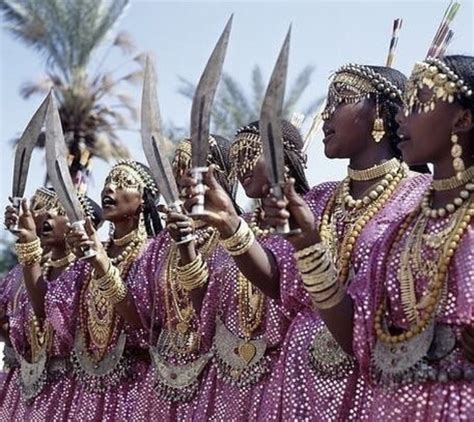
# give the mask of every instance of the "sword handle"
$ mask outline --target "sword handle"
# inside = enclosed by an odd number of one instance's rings
[[[284,236],[290,236],[295,235],[301,233],[301,229],[299,228],[291,230],[290,225],[288,219],[284,224],[275,227],[275,233]],[[284,198],[283,187],[279,184],[275,184],[270,189],[270,194],[279,200]]]
[[[191,211],[189,215],[192,217],[199,217],[205,214],[205,190],[203,180],[203,174],[208,171],[208,167],[196,167],[191,169],[191,173],[197,182],[196,186],[198,202],[193,206]]]
[[[18,216],[19,217],[20,217],[21,209],[21,203],[23,199],[24,198],[18,197],[12,197],[11,205],[15,210]],[[18,236],[19,236],[21,230],[19,226],[18,222],[13,225],[9,226],[8,229],[13,235]]]
[[[184,214],[184,209],[181,201],[178,200],[169,205],[169,209],[173,212]],[[175,242],[178,245],[189,243],[195,239],[195,237],[193,234],[189,234],[183,237],[179,241]]]
[[[83,256],[78,259],[82,260],[86,260],[96,256],[96,251],[89,247],[84,247],[80,249],[82,250]],[[79,220],[72,223],[71,225],[75,230],[85,232],[85,228],[84,226],[85,222],[83,220]]]

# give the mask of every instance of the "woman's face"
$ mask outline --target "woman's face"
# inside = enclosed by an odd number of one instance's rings
[[[447,157],[451,157],[451,136],[456,121],[462,109],[457,103],[450,103],[436,99],[434,109],[426,112],[418,112],[413,110],[409,110],[406,116],[403,111],[398,111],[397,118],[399,125],[398,132],[402,139],[398,146],[402,153],[404,161],[409,165],[413,165],[431,163],[443,160]],[[419,104],[425,104],[432,100],[433,94],[433,90],[425,85],[418,89],[416,95]]]
[[[143,202],[142,193],[143,188],[140,180],[133,170],[128,168],[128,166],[118,166],[112,170],[106,179],[104,187],[101,194],[103,214],[104,219],[116,223],[129,218],[138,216],[140,214]]]
[[[52,211],[48,211],[42,215],[42,223],[40,227],[40,239],[41,243],[44,247],[51,248],[66,247],[65,242],[65,234],[69,226],[67,226],[69,221],[67,217],[63,215],[59,215]]]
[[[242,186],[248,198],[261,198],[263,195],[263,187],[270,184],[266,172],[265,162],[259,141],[254,139],[250,140],[245,138],[240,138],[233,143],[230,154],[232,164],[234,167],[233,172]]]
[[[173,160],[172,165],[173,175],[176,181],[179,191],[183,188],[181,181],[184,175],[186,175],[191,167],[191,144],[187,141],[182,141],[176,150]]]
[[[371,138],[371,134],[375,117],[375,108],[373,100],[369,99],[364,99],[356,103],[342,103],[338,105],[330,116],[325,122],[323,126],[324,137],[323,141],[325,149],[325,155],[329,158],[349,159],[354,157],[367,148],[375,147],[377,145]]]

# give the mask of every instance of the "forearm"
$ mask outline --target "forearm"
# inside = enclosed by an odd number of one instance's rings
[[[39,263],[36,263],[31,265],[23,266],[23,274],[26,290],[30,300],[35,315],[39,318],[45,318],[45,299],[47,287],[43,277],[41,267]]]
[[[230,252],[233,256],[235,262],[241,272],[251,283],[257,287],[266,295],[274,299],[279,299],[280,289],[280,273],[275,258],[271,252],[260,244],[252,235],[251,246],[242,253],[234,254]],[[230,239],[235,236],[241,224],[247,225],[247,223],[237,217],[226,222],[219,230],[223,239]]]
[[[352,346],[353,342],[353,322],[354,312],[352,298],[346,293],[342,301],[332,308],[319,310],[319,313],[324,322],[334,338],[345,352],[350,355],[353,355],[353,350]]]

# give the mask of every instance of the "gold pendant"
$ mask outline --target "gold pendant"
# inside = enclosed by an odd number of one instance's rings
[[[240,345],[238,349],[239,352],[239,356],[245,361],[247,365],[252,361],[256,354],[256,348],[252,343],[246,342]]]
[[[187,333],[189,326],[189,324],[183,321],[180,322],[176,324],[176,328],[177,332],[183,335]]]

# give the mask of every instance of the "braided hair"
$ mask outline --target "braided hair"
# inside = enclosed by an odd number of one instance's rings
[[[302,154],[303,140],[297,128],[291,122],[281,119],[281,127],[283,140],[285,165],[289,168],[289,172],[288,176],[295,179],[295,190],[302,195],[306,194],[310,188],[305,173],[305,159]],[[247,133],[260,136],[259,121],[254,121],[248,125],[239,129],[234,137],[236,138],[240,135]]]
[[[135,162],[149,177],[153,182],[153,188],[147,185],[144,188],[143,192],[144,208],[143,206],[144,219],[146,230],[149,237],[153,237],[157,235],[163,228],[160,216],[157,210],[157,203],[160,196],[158,188],[155,183],[151,172],[149,168],[145,165],[139,162]]]

